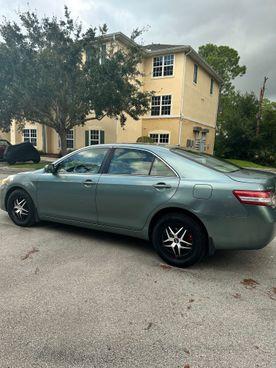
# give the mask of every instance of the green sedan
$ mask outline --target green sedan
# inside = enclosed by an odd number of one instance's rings
[[[186,267],[199,261],[207,254],[212,254],[217,249],[259,249],[268,244],[275,236],[276,226],[276,174],[243,169],[209,155],[184,150],[184,148],[153,145],[118,144],[90,146],[71,153],[40,170],[10,176],[2,181],[0,189],[1,208],[7,212],[14,223],[20,226],[30,226],[41,220],[52,221],[128,235],[150,240],[160,257],[173,266]]]

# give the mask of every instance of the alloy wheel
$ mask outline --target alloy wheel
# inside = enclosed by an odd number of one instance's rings
[[[29,214],[29,210],[26,199],[24,198],[16,198],[13,205],[13,211],[16,217],[20,220],[24,220]]]
[[[162,236],[162,244],[166,251],[172,256],[172,255],[177,258],[181,258],[184,257],[193,250],[193,241],[191,232],[183,226],[167,226],[164,230]]]

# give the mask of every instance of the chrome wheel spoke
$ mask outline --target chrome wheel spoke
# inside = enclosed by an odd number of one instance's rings
[[[25,198],[20,199],[18,198],[14,201],[14,205],[13,210],[15,215],[16,215],[21,221],[23,216],[28,216],[29,212],[27,205],[27,202]]]
[[[184,255],[182,251],[191,251],[192,249],[192,242],[188,242],[187,240],[184,239],[186,235],[186,239],[188,234],[187,235],[188,230],[183,227],[178,227],[173,229],[170,225],[165,229],[162,243],[165,248],[170,249],[173,253],[175,257],[180,257]]]
[[[177,232],[176,231],[174,235],[177,236],[183,229],[183,227],[181,227]],[[185,234],[187,230],[185,230],[184,233]]]
[[[166,231],[167,239],[166,239],[162,242],[168,242],[169,241],[173,242],[174,238],[169,235],[168,229],[164,230]]]
[[[188,242],[184,240],[180,240],[180,242],[186,244],[190,246],[192,246],[192,243]],[[188,248],[187,246],[186,248]]]

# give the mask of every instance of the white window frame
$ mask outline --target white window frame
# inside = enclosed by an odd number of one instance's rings
[[[33,144],[35,146],[37,146],[37,129],[31,128],[24,128],[23,131],[23,142],[29,142]]]
[[[101,144],[100,143],[100,130],[96,129],[92,129],[90,130],[89,131],[89,145]],[[92,138],[92,135],[97,132],[98,136],[97,138]]]
[[[69,129],[71,130],[67,132],[66,137],[66,143],[67,149],[74,149],[74,129]],[[72,147],[68,147],[68,142],[72,143]]]
[[[152,60],[152,77],[155,78],[163,78],[170,77],[174,76],[174,67],[175,55],[173,54],[165,54],[167,55],[162,55],[154,56]],[[170,74],[165,75],[165,71],[166,67],[172,67],[172,73]],[[154,75],[154,71],[160,68],[161,68],[161,74],[159,75]],[[159,62],[157,65],[157,61],[159,58]]]
[[[151,116],[169,116],[171,115],[172,103],[172,95],[157,95],[159,96],[154,96],[152,97],[151,108]],[[169,105],[170,109],[170,113],[168,114],[162,114],[162,108],[167,106],[168,107]],[[159,107],[159,113],[157,114],[152,114],[152,107]],[[155,98],[159,98],[159,104],[154,104],[153,106],[153,99]],[[171,103],[166,103],[167,101],[166,102],[167,97],[170,97],[169,102]]]
[[[167,131],[162,132],[158,131],[159,132],[155,131],[151,131],[153,132],[149,132],[149,137],[153,139],[152,135],[156,135],[157,136],[157,140],[153,143],[158,144],[170,144],[170,132],[165,132]],[[161,141],[164,137],[161,138],[161,136],[163,136],[166,135],[168,136],[168,142],[161,142]]]
[[[105,133],[104,129],[90,129],[89,132],[89,137],[88,141],[89,145],[92,145],[101,144],[101,132]],[[92,137],[95,132],[97,132],[98,137]]]

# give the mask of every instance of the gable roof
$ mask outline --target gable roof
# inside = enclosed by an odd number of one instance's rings
[[[179,45],[167,44],[153,43],[148,45],[142,46],[146,57],[151,56],[160,55],[160,53],[170,53],[183,52],[190,57],[206,71],[220,84],[224,83],[222,79],[218,74],[190,45]],[[112,40],[117,40],[123,43],[127,46],[137,46],[137,43],[127,36],[121,32],[117,32],[113,33],[107,34],[103,36],[103,39]]]

